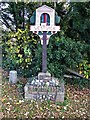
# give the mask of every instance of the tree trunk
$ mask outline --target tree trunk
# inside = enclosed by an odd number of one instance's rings
[[[23,24],[22,22],[23,26],[23,31],[25,28],[25,24],[24,13],[25,15],[24,10],[24,1],[23,4]]]
[[[16,18],[17,14],[16,11],[17,7],[16,9],[16,3],[14,3],[14,17],[13,15],[14,19],[16,28],[16,33],[17,31],[18,27],[17,20],[17,16]]]

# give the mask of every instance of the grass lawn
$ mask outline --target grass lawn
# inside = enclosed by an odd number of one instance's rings
[[[22,97],[18,91],[17,87],[17,83],[16,85],[13,85],[9,83],[7,78],[3,77],[2,84],[2,95],[1,99],[2,105],[0,112],[2,110],[4,119],[5,118],[18,118],[25,119],[23,118],[31,119],[42,118],[49,119],[51,118],[56,119],[54,118],[58,119],[62,118],[63,119],[69,119],[67,120],[73,119],[84,120],[88,120],[90,119],[89,112],[90,114],[89,108],[90,96],[90,90],[86,88],[84,88],[81,90],[74,88],[73,85],[68,85],[70,84],[65,85],[65,101],[62,103],[56,103],[52,101],[42,101],[26,100]],[[23,83],[23,80],[25,83],[25,79],[20,78],[19,80]]]

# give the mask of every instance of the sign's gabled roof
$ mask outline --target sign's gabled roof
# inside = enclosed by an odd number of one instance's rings
[[[37,11],[53,11],[55,9],[51,9],[53,8],[46,6],[48,5],[44,5],[42,6],[38,8],[37,7]]]

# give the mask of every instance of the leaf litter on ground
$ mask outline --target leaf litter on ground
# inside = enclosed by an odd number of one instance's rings
[[[90,92],[90,90],[86,88],[81,89],[83,90],[76,89],[71,85],[67,84],[66,86],[65,84],[65,99],[63,103],[57,102],[56,103],[52,101],[40,101],[30,100],[26,100],[22,98],[21,97],[17,89],[17,85],[9,84],[11,83],[7,82],[9,81],[4,79],[2,83],[2,96],[0,100],[1,100],[2,104],[2,108],[3,116],[6,118],[39,118],[64,118],[70,119],[79,118],[84,120],[85,118],[89,119],[89,104],[90,96],[89,98]]]

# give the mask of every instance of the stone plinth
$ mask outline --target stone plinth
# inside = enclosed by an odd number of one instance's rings
[[[51,80],[51,74],[49,73],[42,73],[42,72],[38,74],[38,80],[48,81]]]
[[[29,100],[33,99],[38,100],[44,99],[45,100],[52,100],[58,102],[63,102],[64,100],[64,91],[65,93],[64,86],[64,82],[59,83],[61,82],[57,82],[59,81],[55,78],[51,77],[51,76],[50,74],[46,75],[48,74],[44,74],[40,73],[38,76],[38,78],[33,80],[34,81],[28,82],[27,83],[24,88],[25,94],[25,99]],[[43,76],[46,77],[48,76],[49,79],[44,79]]]

